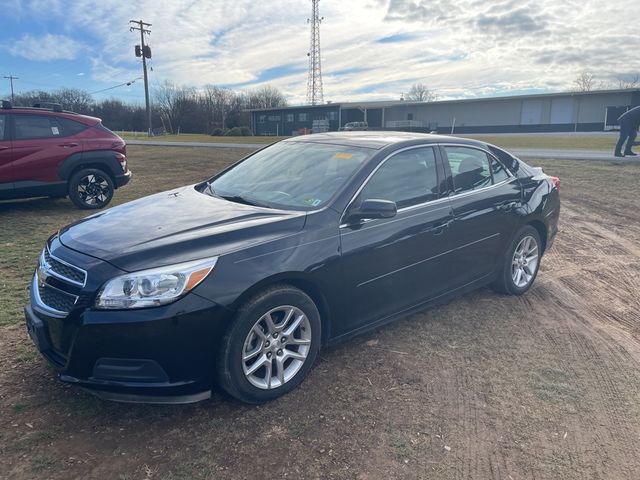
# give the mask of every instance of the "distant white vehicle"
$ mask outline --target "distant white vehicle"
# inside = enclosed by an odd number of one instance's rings
[[[368,130],[368,123],[366,122],[347,122],[341,129],[341,130],[346,131],[363,131]]]

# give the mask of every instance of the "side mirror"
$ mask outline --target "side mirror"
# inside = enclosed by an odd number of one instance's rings
[[[366,199],[360,203],[360,205],[352,209],[348,216],[348,220],[351,221],[369,219],[389,218],[394,217],[397,213],[397,207],[395,202],[387,200],[377,199]]]

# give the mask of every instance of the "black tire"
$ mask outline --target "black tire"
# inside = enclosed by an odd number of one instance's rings
[[[321,323],[319,311],[312,299],[298,288],[285,284],[278,284],[262,291],[248,300],[240,307],[230,325],[219,347],[216,362],[216,374],[220,387],[237,400],[251,404],[259,404],[270,401],[283,395],[297,387],[307,375],[315,360],[321,343]],[[305,358],[292,377],[282,384],[272,388],[255,386],[245,373],[246,363],[243,358],[247,344],[254,327],[267,313],[282,306],[291,306],[303,313],[308,321],[305,328],[301,327],[305,332],[309,329],[310,342]],[[256,364],[269,353],[269,343],[255,335],[259,342],[255,350],[260,352],[255,360]],[[268,361],[274,370],[278,368],[276,352],[272,352]],[[281,363],[291,366],[295,360],[287,359]],[[271,374],[266,372],[266,367],[260,367],[257,374],[264,368],[264,378]],[[294,345],[286,348],[298,349],[303,348]],[[277,326],[281,322],[275,322]]]
[[[110,176],[102,170],[94,168],[86,168],[78,171],[71,176],[68,185],[68,193],[69,197],[76,206],[81,209],[99,209],[104,207],[111,201],[115,189],[114,184]]]
[[[526,225],[517,232],[505,253],[500,270],[496,279],[492,286],[495,291],[510,295],[521,295],[530,289],[534,282],[540,267],[540,262],[542,255],[542,245],[538,231],[530,225]],[[530,278],[525,285],[517,285],[513,276],[513,268],[514,257],[516,250],[526,237],[532,238],[535,243],[537,251],[537,261]]]

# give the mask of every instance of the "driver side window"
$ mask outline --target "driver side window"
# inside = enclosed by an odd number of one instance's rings
[[[438,181],[435,155],[432,147],[421,147],[400,152],[387,160],[375,173],[363,189],[358,198],[359,202],[368,199],[378,199],[394,201],[399,209],[438,199]]]

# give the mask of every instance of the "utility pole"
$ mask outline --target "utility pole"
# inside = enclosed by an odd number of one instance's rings
[[[320,25],[324,18],[319,16],[319,0],[312,0],[312,14],[311,18],[307,20],[311,27],[310,49],[308,53],[309,61],[309,65],[307,91],[307,103],[314,105],[323,104],[323,90],[321,68],[320,33]]]
[[[13,80],[16,80],[20,78],[12,75],[9,76],[6,76],[3,78],[8,79],[9,79],[11,84],[11,98],[12,104],[14,101],[14,91]]]
[[[148,127],[148,136],[152,137],[152,124],[150,104],[149,96],[148,79],[146,59],[151,57],[151,52],[149,47],[145,46],[144,37],[145,34],[149,35],[151,31],[145,27],[151,27],[152,25],[141,20],[137,21],[131,19],[130,24],[134,24],[138,26],[130,26],[130,31],[134,31],[136,30],[140,31],[140,38],[141,43],[139,48],[136,48],[136,56],[142,56],[143,64],[144,80],[145,98]]]

